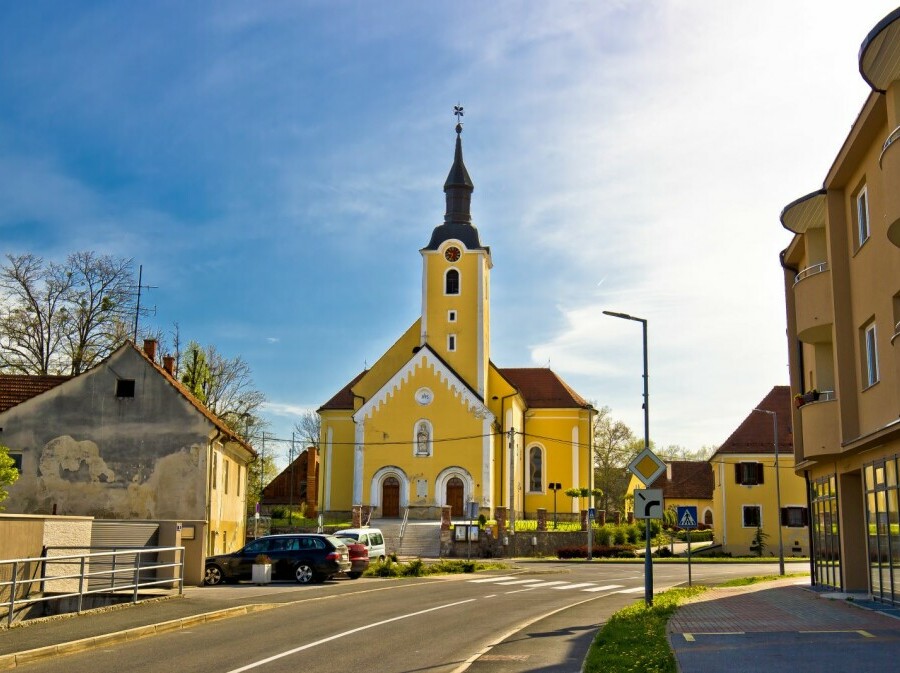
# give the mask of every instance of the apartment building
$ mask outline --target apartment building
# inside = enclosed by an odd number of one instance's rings
[[[869,591],[875,599],[900,605],[900,515],[898,477],[900,470],[900,203],[900,63],[900,7],[877,24],[865,38],[859,52],[859,71],[871,89],[821,188],[786,205],[780,221],[795,236],[781,255],[784,272],[793,412],[795,471],[806,479],[810,493],[811,542],[815,582],[844,591]]]

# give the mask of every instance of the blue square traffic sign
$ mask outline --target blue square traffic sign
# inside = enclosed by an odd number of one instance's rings
[[[686,529],[694,529],[698,527],[697,514],[697,506],[677,506],[677,523],[678,527]]]

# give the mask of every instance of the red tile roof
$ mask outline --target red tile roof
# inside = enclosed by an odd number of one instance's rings
[[[714,475],[712,467],[708,461],[667,461],[668,470],[652,483],[651,488],[661,488],[664,492],[664,499],[712,499],[714,486]],[[672,476],[670,480],[667,475],[670,469]]]
[[[353,400],[352,387],[366,374],[368,370],[363,370],[339,391],[335,395],[319,408],[319,411],[328,410],[353,409]]]
[[[0,412],[4,411],[57,386],[72,378],[72,376],[0,375]]]
[[[772,414],[752,410],[739,426],[714,454],[775,454],[773,419]],[[789,386],[775,386],[755,408],[775,412],[778,426],[778,452],[793,455],[793,443],[791,409],[792,400]]]
[[[503,377],[519,390],[529,407],[534,408],[587,408],[591,405],[571,388],[556,374],[548,368],[503,368],[498,370]]]

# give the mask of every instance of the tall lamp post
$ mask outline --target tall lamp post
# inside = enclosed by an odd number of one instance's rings
[[[777,415],[775,411],[757,408],[752,410],[771,415],[773,421],[774,451],[775,458],[774,463],[776,482],[776,504],[777,514],[776,519],[778,527],[779,570],[779,575],[784,576],[785,574],[784,555],[782,529],[781,522],[781,506],[780,481],[778,434]]]
[[[624,313],[603,310],[603,314],[613,317],[642,323],[643,347],[643,400],[644,422],[644,448],[648,450],[650,446],[649,431],[649,398],[648,375],[648,353],[647,320]],[[645,559],[645,603],[649,606],[653,604],[653,577],[651,547],[651,526],[648,518],[645,524],[645,536],[646,540]]]

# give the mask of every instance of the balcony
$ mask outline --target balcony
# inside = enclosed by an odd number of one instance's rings
[[[818,401],[807,403],[800,407],[799,412],[802,424],[802,459],[814,459],[829,455],[838,455],[841,451],[841,444],[838,403],[833,391],[823,391],[820,395]],[[798,455],[797,460],[801,459]]]
[[[794,285],[794,294],[797,330],[797,338],[806,343],[828,342],[832,340],[831,326],[834,320],[831,279],[831,272],[825,262],[805,268],[797,274]]]

